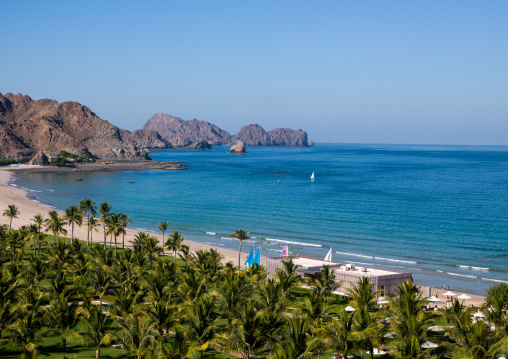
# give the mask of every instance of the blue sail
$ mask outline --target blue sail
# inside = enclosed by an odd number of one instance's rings
[[[254,262],[255,259],[254,246],[253,246],[251,251],[245,263],[244,264],[244,265],[248,265],[251,266]]]
[[[255,255],[254,259],[254,263],[255,263],[260,266],[261,265],[260,260],[260,247],[258,247],[258,249]]]

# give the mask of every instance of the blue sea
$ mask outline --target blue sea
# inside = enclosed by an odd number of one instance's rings
[[[169,150],[151,153],[154,160],[176,160],[189,165],[188,171],[155,170],[82,173],[40,173],[20,174],[16,184],[29,189],[39,201],[64,209],[85,197],[92,198],[98,203],[108,201],[115,211],[129,214],[135,228],[155,230],[155,224],[164,219],[187,238],[218,246],[237,249],[239,243],[228,236],[237,229],[249,231],[251,237],[243,247],[248,252],[251,246],[260,246],[263,256],[279,256],[283,246],[288,243],[291,252],[323,258],[332,246],[334,261],[413,272],[413,277],[418,283],[438,287],[448,284],[453,291],[483,294],[489,286],[508,280],[508,147],[342,144],[319,144],[310,148],[293,148],[255,147],[246,149],[253,154],[242,156],[226,154],[230,148],[220,147],[210,151]],[[315,182],[309,179],[315,171]]]

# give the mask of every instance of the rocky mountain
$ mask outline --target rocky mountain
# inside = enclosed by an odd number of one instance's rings
[[[237,143],[239,141],[243,142],[247,146],[272,146],[273,143],[267,132],[258,124],[253,124],[242,127],[240,130],[233,138],[233,143]]]
[[[4,95],[0,94],[0,154],[11,157],[30,155],[42,150],[47,154],[56,154],[63,150],[80,155],[87,155],[94,158],[113,160],[145,160],[150,159],[147,153],[136,146],[122,140],[119,129],[115,126],[100,118],[88,108],[76,102],[67,102],[59,103],[55,100],[45,99],[33,101],[29,96],[15,95],[8,93]]]
[[[157,131],[153,130],[137,130],[131,133],[129,130],[119,129],[122,140],[142,148],[151,149],[165,149],[172,148],[172,146],[167,140],[163,139]]]
[[[198,121],[195,119],[189,121],[185,121],[180,118],[161,113],[157,113],[153,117],[149,119],[143,127],[143,130],[156,130],[161,136],[161,137],[169,142],[175,147],[180,147],[187,146],[191,143],[206,141],[212,145],[225,145],[231,143],[231,135],[217,126],[203,121]]]
[[[214,125],[207,122],[194,120],[186,121],[180,118],[160,113],[158,113],[148,120],[142,130],[148,130],[157,131],[163,139],[167,141],[174,147],[183,147],[190,148],[193,143],[205,141],[212,145],[229,145],[241,141],[247,146],[312,146],[313,142],[309,140],[306,131],[300,130],[294,130],[286,128],[280,128],[267,132],[259,124],[253,124],[242,127],[240,131],[234,136]]]
[[[266,132],[259,124],[252,124],[242,127],[240,130],[233,138],[233,142],[242,141],[247,146],[312,146],[313,142],[308,140],[307,132],[302,130],[294,130],[287,128],[279,128]]]

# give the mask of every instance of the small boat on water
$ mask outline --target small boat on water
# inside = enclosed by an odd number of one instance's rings
[[[80,179],[75,179],[75,181],[83,181],[83,178],[78,178]]]
[[[315,177],[314,172],[313,172],[310,179],[312,180],[310,181],[314,181],[315,179]]]
[[[127,181],[127,183],[131,184],[135,183],[135,181]]]

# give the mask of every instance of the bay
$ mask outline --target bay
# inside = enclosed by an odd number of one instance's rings
[[[34,191],[32,196],[57,208],[64,209],[85,197],[92,198],[98,203],[107,200],[113,207],[113,211],[128,213],[136,228],[154,230],[157,222],[166,220],[187,238],[229,248],[237,248],[238,242],[229,238],[229,234],[240,228],[250,232],[252,238],[243,246],[247,252],[252,245],[260,246],[263,256],[279,256],[283,245],[289,242],[290,252],[322,258],[333,247],[333,260],[345,263],[366,264],[373,267],[412,271],[414,279],[420,283],[438,287],[449,285],[452,290],[483,294],[490,285],[508,280],[508,147],[345,144],[318,144],[311,148],[259,147],[246,148],[251,155],[229,155],[226,146],[209,151],[173,150],[154,152],[150,155],[156,160],[177,160],[190,166],[188,171],[170,171],[158,170],[79,173],[29,173],[19,175],[16,184]],[[309,179],[315,171],[315,182]],[[85,179],[76,183],[75,178]]]

